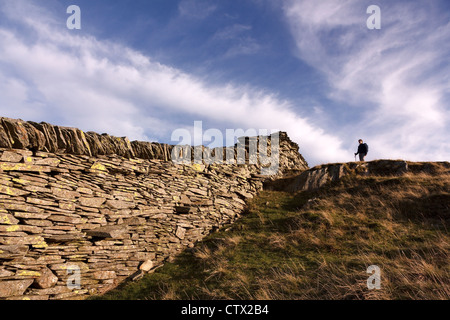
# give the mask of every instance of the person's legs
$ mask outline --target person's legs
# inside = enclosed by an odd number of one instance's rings
[[[365,161],[365,158],[366,154],[360,153],[359,156],[360,161]]]

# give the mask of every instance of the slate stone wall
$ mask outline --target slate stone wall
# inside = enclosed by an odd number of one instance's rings
[[[216,229],[233,222],[240,217],[248,199],[256,195],[268,178],[261,175],[259,165],[210,165],[198,164],[176,165],[169,160],[172,146],[140,142],[131,142],[127,139],[89,133],[74,129],[1,118],[0,129],[0,299],[80,299],[109,290],[128,278],[135,278],[160,266],[167,260],[194,244]],[[298,146],[281,132],[280,141],[280,172],[304,170],[308,165],[298,152]],[[80,283],[75,282],[79,273]]]

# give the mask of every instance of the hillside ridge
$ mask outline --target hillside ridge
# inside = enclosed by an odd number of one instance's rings
[[[303,191],[312,191],[332,182],[338,181],[344,177],[350,175],[359,175],[363,176],[376,175],[398,175],[423,173],[428,174],[432,174],[441,173],[446,174],[450,173],[450,162],[443,161],[435,162],[418,162],[399,160],[380,159],[371,161],[363,162],[332,163],[319,165],[304,171],[298,174],[286,176],[279,179],[269,180],[265,181],[264,186],[265,190],[271,190],[292,192]]]

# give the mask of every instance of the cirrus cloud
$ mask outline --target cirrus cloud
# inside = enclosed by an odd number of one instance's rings
[[[323,0],[319,2],[285,0],[284,11],[296,44],[296,55],[324,75],[329,88],[326,95],[332,100],[345,105],[361,116],[348,120],[347,134],[349,138],[360,138],[350,134],[356,131],[372,144],[371,152],[375,157],[396,158],[415,160],[448,160],[450,156],[450,122],[448,102],[450,65],[449,61],[450,41],[450,24],[445,14],[439,11],[439,7],[426,1],[381,1],[382,23],[382,30],[369,30],[366,26],[366,8],[373,3],[369,1],[348,0],[344,1]]]

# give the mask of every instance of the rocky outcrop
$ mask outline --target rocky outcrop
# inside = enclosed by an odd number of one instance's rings
[[[145,272],[154,270],[186,248],[190,247],[213,231],[238,219],[244,210],[247,201],[258,193],[267,177],[260,174],[260,165],[212,164],[193,163],[180,165],[169,160],[172,146],[142,142],[129,142],[128,139],[83,132],[75,129],[2,118],[0,128],[0,229],[0,299],[63,299],[82,298],[107,291],[128,278],[137,279]],[[307,164],[298,152],[298,146],[290,141],[286,134],[280,133],[280,173],[307,168]]]
[[[327,184],[338,181],[345,176],[352,175],[401,175],[410,172],[416,173],[423,172],[432,174],[437,166],[450,169],[450,162],[439,162],[435,163],[425,162],[409,162],[402,160],[375,160],[377,161],[365,162],[339,163],[333,164],[320,165],[305,171],[297,175],[273,180],[269,180],[264,183],[264,188],[268,190],[275,190],[291,192],[306,191],[313,191]]]

